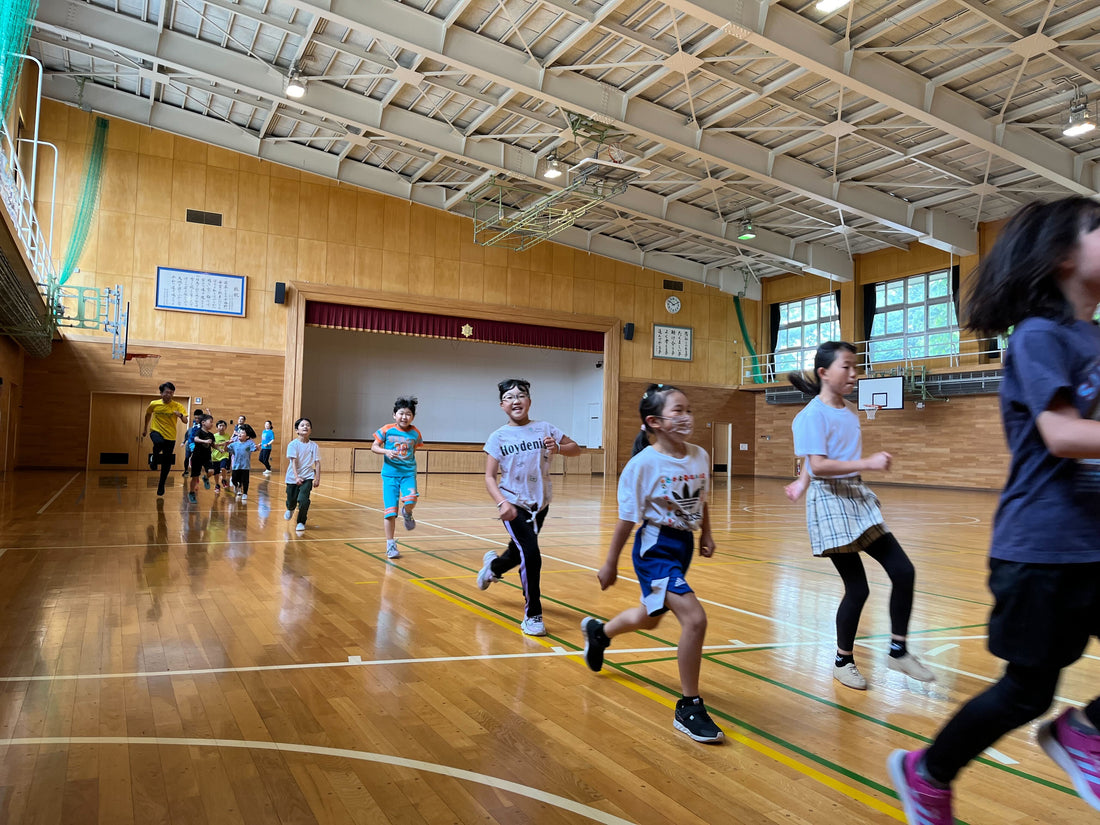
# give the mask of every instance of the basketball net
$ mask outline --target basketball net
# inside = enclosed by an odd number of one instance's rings
[[[880,405],[869,405],[864,407],[864,411],[868,420],[875,420],[876,415],[878,411],[882,408]]]
[[[161,356],[152,354],[136,354],[127,354],[125,361],[136,361],[141,376],[146,377],[151,377],[154,373]]]

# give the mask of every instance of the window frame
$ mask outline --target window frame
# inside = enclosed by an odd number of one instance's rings
[[[833,291],[822,294],[779,303],[779,325],[776,331],[776,345],[772,355],[776,374],[812,368],[818,345],[829,340],[840,340],[839,304]],[[806,331],[810,327],[816,327],[818,333],[817,342],[809,346],[805,345]],[[799,346],[787,347],[786,342],[794,330],[798,331]],[[833,323],[835,335],[821,333],[822,327]],[[815,319],[806,321],[806,310],[813,305]],[[797,307],[799,321],[790,322],[791,310]],[[832,313],[822,314],[822,310],[830,308],[822,305],[826,300],[831,306]]]
[[[954,358],[960,355],[961,331],[955,301],[954,285],[958,270],[957,266],[902,277],[875,283],[875,312],[866,350],[869,364],[877,364],[937,358]],[[947,322],[944,326],[931,327],[930,315],[937,307],[946,307]],[[931,282],[946,278],[947,288],[943,295],[931,297]],[[892,287],[902,289],[902,301],[893,303],[888,303]],[[949,335],[945,351],[942,344],[933,345],[932,337]],[[911,299],[914,287],[919,287],[923,298]],[[920,328],[912,328],[918,312]],[[891,325],[900,322],[900,329],[891,330]],[[881,331],[876,334],[875,328],[881,326]]]

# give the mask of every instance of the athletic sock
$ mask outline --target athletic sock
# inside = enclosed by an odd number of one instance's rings
[[[906,641],[892,640],[890,645],[889,656],[892,658],[901,658],[905,656],[907,652]]]
[[[839,668],[854,663],[854,656],[850,654],[845,655],[838,652],[835,659],[835,667]]]

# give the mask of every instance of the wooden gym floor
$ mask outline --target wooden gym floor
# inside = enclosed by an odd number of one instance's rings
[[[424,476],[416,531],[398,529],[403,558],[389,563],[384,557],[378,476],[326,474],[316,492],[307,533],[297,538],[282,518],[282,477],[254,474],[250,501],[243,505],[200,489],[198,506],[188,506],[177,474],[159,506],[152,473],[15,472],[0,482],[0,821],[47,823],[539,823],[761,823],[882,823],[902,820],[883,763],[892,748],[921,746],[959,702],[997,678],[1001,665],[985,651],[985,555],[995,495],[879,486],[888,522],[915,561],[919,579],[910,643],[939,677],[930,687],[885,669],[887,580],[871,563],[872,595],[863,616],[858,658],[871,690],[854,692],[832,681],[833,618],[841,587],[830,563],[809,557],[802,506],[786,502],[779,480],[720,479],[710,507],[719,551],[712,560],[697,559],[688,576],[710,616],[701,687],[708,706],[729,737],[719,746],[699,745],[672,729],[678,626],[670,615],[655,632],[616,639],[603,674],[590,674],[578,654],[584,615],[608,617],[638,600],[626,553],[618,586],[602,594],[595,579],[615,517],[615,488],[600,478],[558,478],[557,497],[543,533],[546,639],[521,636],[522,597],[514,574],[482,593],[473,580],[486,549],[501,549],[505,536],[478,476]],[[1035,744],[1033,725],[1008,737],[965,773],[958,787],[959,820],[972,825],[1097,821]],[[1066,672],[1056,706],[1089,701],[1100,678],[1095,654]]]

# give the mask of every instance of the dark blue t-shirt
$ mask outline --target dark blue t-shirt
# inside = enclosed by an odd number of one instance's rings
[[[999,402],[1007,441],[1012,454],[1009,478],[1003,492],[994,521],[991,557],[1009,561],[1058,564],[1100,562],[1100,462],[1056,457],[1049,452],[1036,426],[1036,419],[1060,395],[1073,404],[1083,418],[1100,419],[1098,407],[1100,384],[1100,329],[1089,321],[1060,322],[1042,318],[1029,318],[1018,324],[1009,341]]]

